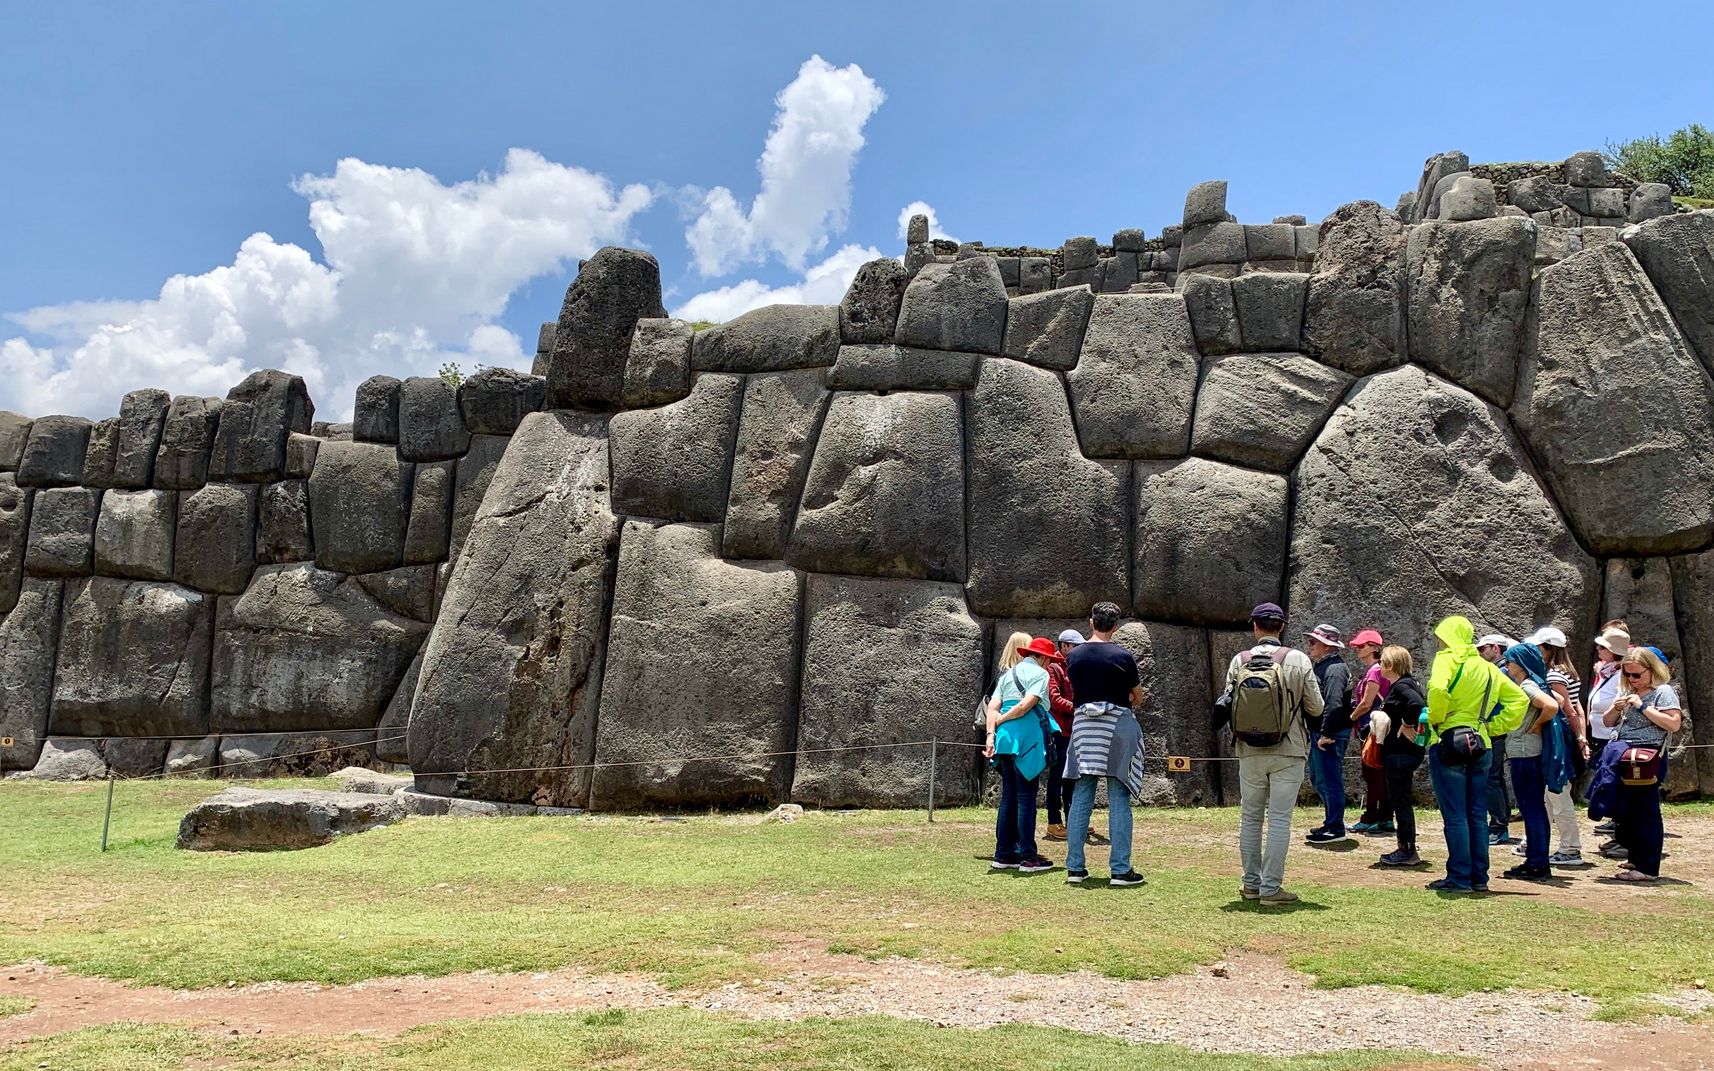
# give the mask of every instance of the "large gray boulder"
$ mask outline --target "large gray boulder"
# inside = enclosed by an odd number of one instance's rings
[[[841,342],[847,344],[886,343],[893,338],[904,292],[910,277],[900,262],[892,258],[880,258],[866,263],[859,268],[838,308],[838,318]]]
[[[481,435],[472,437],[469,451],[456,462],[453,486],[448,555],[449,560],[456,557],[460,552],[489,486],[510,442],[509,437]]]
[[[209,657],[215,599],[177,585],[98,577],[66,583],[50,723],[52,733],[81,736],[200,736],[208,731]]]
[[[1604,584],[1599,617],[1602,621],[1617,619],[1627,622],[1630,634],[1636,642],[1659,647],[1674,666],[1683,667],[1684,648],[1680,636],[1670,559],[1662,557],[1610,559],[1604,563]]]
[[[959,399],[955,394],[919,392],[876,394],[841,392],[835,395],[817,444],[786,557],[793,565],[814,572],[962,581],[965,573],[964,506],[964,456]]]
[[[256,558],[261,565],[313,560],[315,556],[315,546],[311,530],[308,482],[301,478],[263,485],[259,496],[256,543]]]
[[[693,340],[691,360],[694,371],[756,372],[832,365],[840,345],[837,306],[769,305],[746,313],[728,322],[696,333]]]
[[[1674,605],[1688,611],[1698,607],[1700,612],[1686,612],[1679,620],[1684,657],[1678,666],[1685,689],[1680,696],[1691,716],[1691,742],[1703,746],[1685,753],[1687,760],[1696,764],[1700,789],[1705,795],[1714,794],[1714,673],[1707,667],[1714,667],[1714,616],[1702,609],[1714,605],[1714,550],[1670,559]]]
[[[392,824],[409,816],[402,802],[390,796],[305,789],[267,790],[233,787],[199,803],[182,820],[176,842],[178,849],[201,851],[255,851],[300,849],[322,845],[340,837]]]
[[[403,460],[412,462],[445,460],[460,457],[469,446],[470,434],[459,408],[457,387],[440,376],[407,378],[401,383],[399,401],[399,433],[398,454]]]
[[[15,473],[19,466],[33,421],[27,417],[11,411],[0,411],[0,471]]]
[[[1305,628],[1321,620],[1352,627],[1356,619],[1409,648],[1424,667],[1434,652],[1433,625],[1447,614],[1465,614],[1483,631],[1520,635],[1549,622],[1574,635],[1588,635],[1600,589],[1596,566],[1573,537],[1499,410],[1457,387],[1408,366],[1365,380],[1334,415],[1296,470],[1289,603],[1293,621]]]
[[[1232,281],[1197,272],[1181,273],[1176,280],[1179,293],[1183,296],[1197,346],[1202,354],[1213,355],[1239,352],[1243,347],[1236,303],[1232,288]]]
[[[1602,555],[1658,554],[1699,549],[1714,537],[1714,385],[1627,246],[1612,241],[1542,270],[1513,414],[1545,468],[1544,474],[1585,546]]]
[[[1278,600],[1288,544],[1288,491],[1285,477],[1192,457],[1181,461],[1137,463],[1135,470],[1134,606],[1144,618],[1217,626],[1243,624],[1257,602]]]
[[[330,442],[320,448],[316,466],[307,484],[316,561],[322,568],[348,573],[364,573],[391,569],[402,564],[413,466],[400,460],[400,453],[382,443]]]
[[[229,779],[254,779],[300,777],[324,777],[348,767],[376,764],[375,746],[376,732],[372,729],[302,732],[268,732],[251,735],[226,734],[220,737],[217,761],[208,771],[211,775]]]
[[[1094,300],[1093,294],[1085,287],[1068,287],[1009,299],[1002,356],[1048,368],[1066,371],[1077,365]]]
[[[639,319],[664,317],[658,261],[646,252],[605,246],[581,264],[577,276],[569,286],[561,310],[552,349],[546,362],[546,405],[551,408],[578,407],[603,409],[615,407],[624,393],[629,342]]]
[[[1208,644],[1205,630],[1145,621],[1129,621],[1123,624],[1113,639],[1136,657],[1143,694],[1137,714],[1142,730],[1145,759],[1145,787],[1137,802],[1147,805],[1201,806],[1213,802],[1215,781],[1208,764],[1193,764],[1190,773],[1169,773],[1165,759],[1169,756],[1205,756],[1214,754],[1207,684]]]
[[[376,375],[365,380],[357,387],[354,402],[352,437],[354,441],[395,444],[399,442],[401,381],[392,376]]]
[[[1332,366],[1360,376],[1390,368],[1407,360],[1406,327],[1403,285],[1406,229],[1397,216],[1373,201],[1357,201],[1339,208],[1321,224],[1314,273],[1307,286],[1303,349]]]
[[[178,497],[176,492],[156,489],[135,491],[111,490],[102,495],[94,539],[94,571],[99,575],[158,581],[171,581]]]
[[[408,730],[411,710],[420,676],[423,654],[423,649],[419,648],[385,709],[378,725],[375,747],[377,757],[387,762],[405,764],[409,763]]]
[[[261,567],[243,596],[220,600],[214,637],[211,716],[213,730],[229,733],[373,728],[377,723],[428,630],[428,626],[387,610],[355,580],[305,563]]]
[[[163,774],[170,741],[144,738],[115,737],[101,741],[101,754],[111,773],[118,778],[156,777]]]
[[[87,487],[108,488],[115,486],[113,469],[118,445],[120,422],[118,417],[111,417],[95,422],[91,427],[86,449],[80,484]]]
[[[471,434],[510,436],[526,414],[541,410],[545,397],[546,383],[545,378],[502,367],[488,367],[477,371],[457,387],[457,404],[465,425]]]
[[[1623,242],[1631,248],[1687,340],[1709,370],[1714,371],[1714,211],[1705,210],[1655,219],[1621,233]]]
[[[449,534],[455,474],[455,462],[420,463],[414,466],[414,477],[403,554],[404,564],[426,564],[448,560]]]
[[[628,520],[621,543],[600,705],[596,756],[607,765],[595,771],[591,802],[604,809],[773,802],[788,795],[791,764],[780,753],[791,751],[795,729],[800,577],[796,571],[779,563],[736,563],[720,559],[718,527],[703,525],[655,525]]]
[[[842,390],[962,390],[974,385],[977,365],[981,358],[980,354],[922,349],[886,343],[880,344],[841,345],[835,365],[828,374],[829,387]]]
[[[620,406],[627,409],[663,405],[684,398],[690,391],[690,355],[695,332],[692,324],[682,320],[658,318],[639,319],[630,340],[625,368]]]
[[[313,472],[320,445],[324,440],[317,436],[293,432],[287,439],[287,460],[285,473],[288,479],[307,479]]]
[[[437,567],[432,565],[402,567],[381,572],[359,574],[351,577],[381,605],[393,612],[427,624],[433,623]]]
[[[1309,445],[1352,380],[1350,376],[1297,353],[1274,353],[1270,354],[1235,354],[1209,360],[1198,396],[1191,443],[1193,454],[1279,473],[1292,469]]]
[[[1130,589],[1128,538],[1129,503],[1128,464],[1090,460],[1081,453],[1063,386],[1057,374],[1006,359],[985,359],[976,387],[967,398],[968,506],[967,523],[968,595],[973,611],[986,616],[1081,616],[1097,601],[1125,599]],[[1043,540],[1044,525],[1052,525],[1053,539]]]
[[[209,461],[223,403],[220,399],[180,395],[172,399],[166,415],[154,465],[153,480],[155,487],[192,491],[207,482]]]
[[[1212,180],[1198,183],[1187,192],[1182,219],[1182,225],[1185,230],[1208,223],[1224,222],[1229,219],[1226,208],[1228,185],[1226,180]]]
[[[64,782],[102,780],[108,777],[108,767],[101,753],[101,741],[93,739],[50,737],[41,742],[39,758],[27,773],[9,775],[20,779]]]
[[[27,549],[31,491],[17,487],[12,473],[0,473],[0,615],[9,612],[17,602]]]
[[[823,369],[805,370],[756,374],[747,377],[733,458],[722,536],[722,554],[727,558],[782,559],[829,398]]]
[[[421,674],[409,720],[409,756],[420,789],[503,801],[582,805],[587,799],[588,772],[567,770],[461,775],[460,771],[559,766],[591,762],[613,554],[617,551],[619,525],[608,503],[607,421],[602,417],[558,411],[526,416],[497,470],[445,592],[435,628],[424,647]]]
[[[141,489],[151,486],[156,455],[170,404],[170,396],[165,390],[143,389],[127,393],[122,400],[119,417],[119,429],[111,472],[114,488]]]
[[[961,588],[954,584],[813,575],[807,581],[805,643],[796,745],[798,749],[791,799],[819,806],[926,806],[928,798],[930,748],[921,747],[834,751],[851,746],[939,740],[952,743],[980,744],[981,730],[972,726],[971,708],[984,689],[984,628],[967,610]],[[974,802],[979,790],[978,766],[971,747],[942,746],[936,759],[935,800],[941,805]]]
[[[923,270],[911,281],[904,294],[894,340],[906,346],[997,355],[1001,352],[1008,309],[1005,287],[994,257],[980,256],[950,264],[942,269]]]
[[[29,517],[29,533],[24,562],[25,572],[33,576],[56,577],[88,576],[92,570],[94,534],[102,491],[78,487],[54,487],[34,492]]]
[[[82,477],[86,451],[92,424],[87,418],[61,415],[39,417],[31,424],[17,470],[16,479],[20,487],[62,487],[79,485]]]
[[[1467,154],[1457,149],[1430,156],[1425,162],[1413,202],[1416,210],[1410,222],[1414,222],[1433,217],[1437,202],[1435,192],[1448,177],[1468,172],[1470,166]]]
[[[291,432],[309,433],[315,411],[303,378],[272,369],[254,372],[230,390],[220,410],[208,468],[208,479],[216,481],[263,482],[280,479],[284,475],[286,440]]]
[[[244,591],[255,565],[255,534],[258,488],[255,484],[209,483],[199,490],[180,495],[173,561],[173,579],[178,583],[205,592],[236,594]]]
[[[657,409],[630,411],[613,416],[610,427],[613,509],[620,514],[693,521],[719,521],[724,514],[731,471],[732,451],[744,389],[743,376],[713,373],[700,376],[688,398]]]
[[[1185,455],[1188,449],[1199,371],[1199,358],[1184,299],[1174,294],[1102,295],[1096,296],[1078,364],[1066,376],[1083,452],[1093,458],[1165,458]]]
[[[15,605],[0,620],[0,735],[14,738],[12,748],[0,748],[0,770],[31,769],[36,763],[46,734],[53,690],[53,681],[59,634],[63,581],[26,578],[22,581]]]
[[[1407,242],[1406,277],[1410,358],[1497,405],[1510,405],[1516,380],[1518,355],[1528,306],[1537,226],[1528,218],[1504,217],[1465,223],[1429,222],[1412,228]]]
[[[1290,272],[1259,272],[1242,275],[1230,282],[1243,346],[1246,351],[1295,351],[1301,348],[1301,333],[1309,275]]]

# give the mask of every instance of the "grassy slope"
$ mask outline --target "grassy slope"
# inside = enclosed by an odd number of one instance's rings
[[[208,783],[120,784],[111,852],[98,853],[102,786],[12,784],[0,788],[0,852],[8,877],[0,886],[0,964],[36,956],[87,973],[183,988],[276,979],[340,983],[387,974],[544,969],[564,965],[651,972],[670,984],[698,984],[767,973],[751,956],[798,937],[826,942],[841,952],[932,956],[956,963],[1044,971],[1090,968],[1120,978],[1176,973],[1244,948],[1273,954],[1335,986],[1384,981],[1444,993],[1513,986],[1587,993],[1615,1004],[1714,975],[1714,913],[1706,896],[1686,886],[1656,898],[1647,927],[1627,924],[1624,917],[1508,896],[1477,900],[1436,897],[1420,889],[1422,874],[1390,875],[1382,887],[1294,885],[1306,898],[1297,910],[1264,912],[1235,898],[1231,811],[1148,812],[1139,823],[1139,861],[1152,880],[1139,890],[1068,889],[1057,874],[1034,878],[989,874],[976,858],[989,844],[990,811],[951,812],[929,827],[920,813],[813,814],[793,825],[755,825],[736,818],[420,819],[304,852],[227,855],[177,852],[171,842],[183,810],[212,790]],[[1636,970],[1614,969],[1608,942],[1624,931]]]
[[[164,1027],[113,1027],[58,1036],[0,1053],[0,1071],[49,1067],[59,1071],[164,1071],[186,1067],[312,1071],[420,1071],[501,1071],[591,1067],[688,1071],[897,1071],[932,1068],[938,1071],[1047,1071],[1068,1066],[1124,1067],[1132,1071],[1323,1071],[1430,1066],[1405,1056],[1371,1052],[1275,1059],[1246,1056],[1209,1056],[1170,1046],[1135,1046],[1116,1040],[1041,1028],[1005,1027],[980,1032],[878,1018],[777,1023],[740,1022],[706,1013],[671,1010],[643,1013],[606,1012],[579,1016],[523,1016],[436,1025],[412,1031],[396,1039],[346,1038],[236,1039]]]

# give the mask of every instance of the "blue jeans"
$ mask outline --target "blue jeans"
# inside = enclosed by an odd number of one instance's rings
[[[1512,790],[1524,823],[1526,842],[1525,866],[1544,867],[1548,865],[1551,824],[1546,805],[1546,792],[1545,779],[1541,756],[1509,759]]]
[[[1345,833],[1346,790],[1343,763],[1352,732],[1346,728],[1333,736],[1334,744],[1325,749],[1319,746],[1320,734],[1312,736],[1308,762],[1310,781],[1324,804],[1324,827],[1328,832]]]
[[[1446,879],[1456,887],[1467,889],[1488,883],[1489,853],[1487,821],[1487,798],[1491,752],[1484,751],[1478,759],[1464,766],[1450,766],[1441,761],[1438,744],[1429,748],[1430,778],[1441,813],[1448,854]]]
[[[1132,871],[1131,857],[1133,832],[1132,800],[1123,779],[1108,777],[1110,871],[1112,875],[1124,875]],[[1076,780],[1068,820],[1068,847],[1066,865],[1068,870],[1086,870],[1084,849],[1097,792],[1098,778],[1094,776],[1082,776]]]
[[[1014,756],[1000,755],[995,757],[995,764],[1001,778],[1001,788],[996,826],[996,845],[993,859],[998,862],[1015,863],[1036,858],[1038,854],[1035,838],[1036,818],[1036,796],[1039,779],[1025,779],[1018,770]]]

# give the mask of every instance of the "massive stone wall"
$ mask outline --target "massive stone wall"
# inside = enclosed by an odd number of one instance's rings
[[[1583,652],[1599,617],[1619,613],[1678,659],[1698,740],[1714,744],[1714,623],[1714,494],[1714,213],[1688,213],[1581,154],[1559,165],[1471,165],[1454,152],[1433,157],[1398,211],[1357,201],[1322,221],[1241,225],[1226,212],[1224,183],[1197,185],[1174,228],[1036,250],[938,246],[916,220],[905,257],[865,265],[840,306],[771,306],[701,331],[663,316],[658,268],[647,254],[606,248],[582,265],[556,322],[544,326],[535,375],[490,369],[455,387],[436,378],[366,381],[349,426],[317,425],[301,380],[257,372],[220,401],[136,391],[109,421],[0,415],[0,678],[6,769],[142,772],[256,760],[241,773],[364,758],[408,760],[424,790],[515,801],[620,808],[799,800],[824,805],[915,805],[928,788],[927,750],[846,750],[873,743],[979,739],[971,715],[1005,634],[1078,626],[1092,601],[1112,599],[1136,617],[1119,634],[1142,664],[1151,753],[1211,754],[1206,707],[1255,601],[1284,601],[1296,624],[1376,625],[1427,661],[1430,623],[1451,611],[1513,635],[1551,621]],[[933,776],[943,801],[974,798],[981,768],[972,749],[947,747]],[[1224,788],[1209,766],[1152,782],[1155,801],[1213,802]],[[1674,791],[1714,793],[1713,748],[1676,768]],[[285,758],[335,744],[342,755]]]

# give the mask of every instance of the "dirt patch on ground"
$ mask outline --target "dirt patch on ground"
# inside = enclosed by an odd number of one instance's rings
[[[338,987],[277,983],[217,990],[187,991],[127,986],[30,963],[4,971],[0,995],[23,995],[38,1002],[33,1011],[0,1020],[0,1041],[9,1042],[120,1021],[185,1023],[215,1033],[286,1035],[393,1034],[427,1022],[508,1014],[684,1006],[755,1019],[785,1020],[877,1014],[976,1028],[1011,1023],[1061,1027],[1135,1041],[1175,1043],[1210,1052],[1285,1054],[1360,1048],[1414,1048],[1520,1071],[1573,1066],[1702,1069],[1714,1052],[1714,1030],[1670,1021],[1618,1026],[1590,1021],[1595,1005],[1586,999],[1552,995],[1476,994],[1452,999],[1382,987],[1314,991],[1311,979],[1265,957],[1249,955],[1189,974],[1153,981],[1120,981],[1082,972],[1059,975],[980,971],[898,959],[870,961],[801,944],[764,957],[779,976],[695,993],[670,992],[646,977],[565,970],[531,974],[476,973],[439,978],[391,978]],[[1691,1011],[1714,1010],[1714,995],[1681,993],[1674,1001]]]

